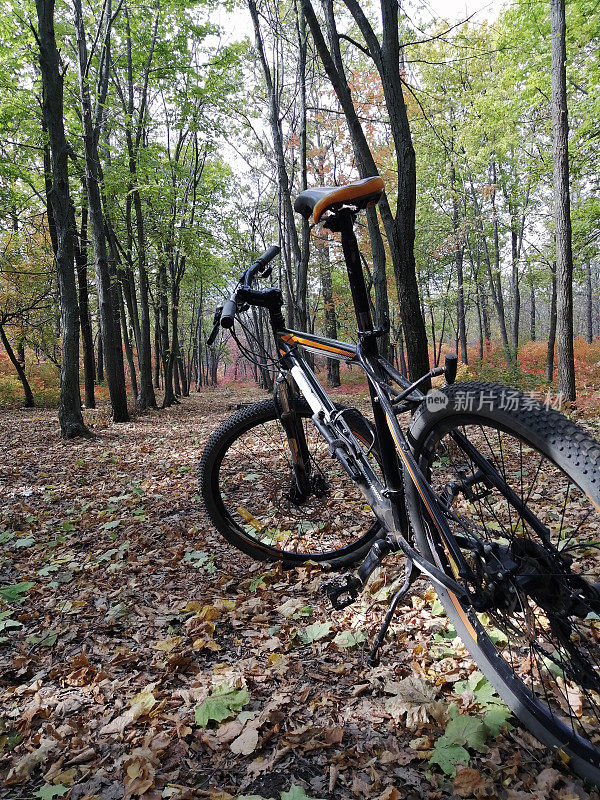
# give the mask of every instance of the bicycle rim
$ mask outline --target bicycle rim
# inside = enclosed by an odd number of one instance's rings
[[[310,456],[311,490],[307,498],[298,498],[293,471],[289,444],[280,421],[273,413],[258,419],[252,417],[224,440],[216,457],[211,480],[213,501],[227,528],[253,551],[263,552],[265,557],[298,562],[337,560],[358,551],[372,541],[379,531],[372,512],[361,493],[344,471],[337,460],[328,454],[327,445],[306,416],[302,414],[302,423]],[[347,410],[346,418],[359,442],[367,450],[372,446],[372,438],[366,421],[355,410]],[[376,467],[376,459],[371,456],[372,463]]]
[[[596,500],[580,487],[584,481],[575,469],[568,473],[536,442],[505,424],[466,415],[439,422],[419,442],[417,455],[436,495],[441,498],[451,482],[460,483],[464,476],[476,474],[477,466],[451,435],[458,429],[491,464],[542,525],[542,531],[533,529],[516,503],[511,502],[498,490],[477,481],[470,489],[471,497],[459,491],[446,518],[480,584],[492,593],[491,607],[482,615],[461,607],[455,595],[446,594],[446,610],[461,623],[465,643],[475,657],[483,654],[494,676],[487,675],[518,715],[529,714],[529,725],[540,738],[557,745],[579,762],[579,771],[597,781],[600,767],[600,619],[597,606],[586,600],[580,581],[593,584],[600,580],[600,517]],[[426,540],[435,558],[449,572],[456,575],[456,567],[430,526],[425,524]],[[583,473],[586,468],[584,450],[575,462]],[[577,593],[584,595],[577,609]]]

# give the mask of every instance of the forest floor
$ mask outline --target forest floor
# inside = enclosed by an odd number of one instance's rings
[[[505,716],[459,642],[454,639],[432,590],[421,580],[399,610],[378,668],[367,668],[368,645],[381,623],[400,563],[390,563],[374,578],[361,600],[350,609],[330,614],[319,594],[320,569],[308,567],[284,573],[251,561],[224,542],[203,517],[197,495],[196,466],[208,434],[241,403],[259,395],[225,388],[194,395],[168,410],[140,415],[127,425],[110,424],[107,407],[85,412],[97,435],[89,441],[60,442],[54,410],[13,410],[0,412],[0,784],[1,798],[53,798],[113,800],[125,797],[226,800],[246,796],[292,800],[307,798],[522,798],[598,798],[511,718],[500,729]],[[459,709],[464,726],[464,766],[453,776],[429,759],[434,751],[444,760],[444,730]],[[481,720],[495,709],[496,729]]]

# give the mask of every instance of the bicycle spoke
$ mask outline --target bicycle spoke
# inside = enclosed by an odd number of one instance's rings
[[[516,563],[523,563],[524,575],[534,575],[537,563],[541,579],[527,578],[512,580],[498,595],[500,606],[488,612],[489,624],[502,634],[503,645],[495,646],[506,662],[555,719],[560,720],[574,733],[589,738],[600,717],[600,620],[595,634],[592,629],[593,620],[582,619],[565,610],[579,592],[578,584],[571,584],[569,574],[594,583],[600,576],[600,537],[593,536],[599,518],[582,491],[545,456],[517,437],[498,428],[477,422],[456,428],[496,470],[508,490],[476,484],[471,499],[461,489],[451,504],[448,520],[457,533],[463,530],[463,553],[473,569],[476,565],[473,548],[479,540],[504,549]],[[449,433],[440,436],[428,459],[431,484],[438,497],[451,480],[459,486],[465,476],[476,475],[477,465]],[[543,538],[523,517],[525,506],[550,533],[550,540]],[[560,555],[568,552],[576,560],[573,572]],[[500,562],[496,556],[490,555],[490,576]],[[510,584],[516,601],[510,601],[507,591]],[[484,589],[489,580],[481,571]]]

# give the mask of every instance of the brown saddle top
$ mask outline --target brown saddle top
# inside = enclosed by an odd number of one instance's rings
[[[294,205],[294,210],[307,219],[312,215],[314,224],[318,223],[320,219],[326,210],[332,210],[345,204],[350,204],[360,210],[376,204],[381,198],[384,188],[383,180],[378,176],[373,176],[343,186],[323,187],[313,187],[302,192],[296,199]]]

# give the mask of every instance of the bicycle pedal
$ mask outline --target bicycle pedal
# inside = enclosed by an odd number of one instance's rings
[[[352,604],[357,598],[363,587],[359,579],[350,572],[340,577],[322,583],[319,591],[326,595],[334,610],[340,610]]]

